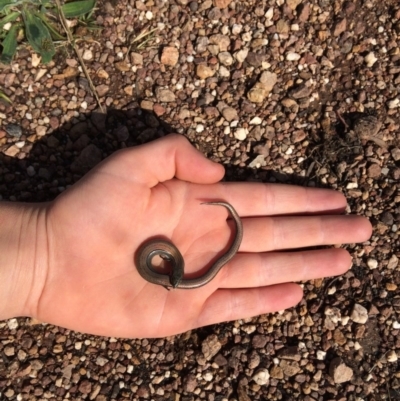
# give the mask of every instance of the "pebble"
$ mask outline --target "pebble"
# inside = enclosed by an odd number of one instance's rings
[[[356,303],[354,306],[352,311],[350,317],[355,323],[364,324],[367,322],[368,318],[368,312],[366,308],[361,305]]]
[[[248,130],[245,128],[237,128],[234,133],[234,137],[239,140],[244,140],[246,139],[248,134]]]
[[[351,380],[353,376],[353,370],[343,363],[341,359],[339,358],[334,358],[330,364],[329,371],[330,376],[331,376],[336,384],[339,384],[347,382]]]
[[[390,270],[397,268],[399,260],[397,256],[394,253],[389,260],[388,263],[388,269],[392,269]]]
[[[225,107],[224,109],[223,107],[222,113],[223,117],[229,122],[236,120],[240,119],[239,118],[237,111],[234,108],[230,107]]]
[[[374,53],[375,52],[370,52],[365,56],[364,60],[368,67],[372,67],[378,59],[376,57]]]
[[[277,81],[277,75],[274,73],[265,70],[261,76],[259,81],[251,88],[247,95],[248,99],[252,102],[257,103],[262,103],[268,95],[273,88]]]
[[[389,100],[387,103],[387,107],[390,109],[394,109],[398,107],[400,103],[400,99],[398,98],[394,98],[396,99]]]
[[[215,70],[208,66],[201,64],[197,66],[196,72],[197,76],[201,79],[206,79],[211,77],[215,75],[216,70]]]
[[[390,350],[386,355],[386,357],[387,361],[393,363],[398,361],[398,357],[396,352],[394,350]]]
[[[228,52],[221,52],[218,54],[218,58],[221,63],[226,66],[231,66],[233,63],[233,59],[232,55]]]
[[[16,138],[20,138],[22,135],[22,128],[20,125],[16,124],[7,124],[4,128],[6,132],[7,133],[11,136]]]
[[[367,261],[367,264],[370,269],[376,269],[378,266],[378,261],[376,259],[372,259],[370,257]]]
[[[301,58],[300,54],[292,52],[289,52],[286,56],[286,60],[289,61],[296,61],[300,59]]]
[[[250,120],[249,124],[252,125],[260,125],[262,123],[262,119],[261,118],[256,116],[255,118],[254,116],[254,118]]]
[[[217,336],[215,334],[211,334],[203,341],[202,346],[202,352],[207,361],[208,360],[209,360],[217,354],[220,350],[222,346],[222,345],[219,341]]]
[[[177,48],[168,46],[164,48],[163,48],[160,60],[162,64],[171,66],[175,66],[177,63],[179,59],[179,52]]]
[[[267,369],[260,369],[253,375],[252,379],[259,385],[264,385],[268,384],[270,376],[270,375]]]
[[[176,99],[174,92],[173,92],[170,90],[165,88],[157,87],[155,91],[156,96],[158,101],[163,102],[174,102]]]
[[[213,0],[213,4],[217,7],[221,9],[223,9],[229,6],[232,1],[233,0]]]

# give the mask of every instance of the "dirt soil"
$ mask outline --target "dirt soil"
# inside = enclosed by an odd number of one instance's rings
[[[176,132],[186,136],[202,153],[226,166],[226,180],[272,182],[333,188],[342,191],[349,201],[348,212],[368,216],[374,227],[373,237],[367,243],[347,246],[353,257],[353,268],[338,278],[304,282],[305,297],[298,306],[283,312],[207,327],[177,336],[155,340],[126,340],[85,335],[25,318],[0,322],[0,400],[138,400],[209,401],[292,400],[345,401],[400,400],[400,262],[400,1],[336,0],[192,0],[120,0],[100,3],[96,16],[102,33],[86,32],[77,43],[98,93],[103,114],[72,51],[64,46],[50,65],[38,65],[29,48],[21,48],[12,65],[0,69],[0,86],[14,103],[0,102],[0,200],[35,202],[52,200],[100,161],[120,148],[134,146]],[[155,32],[135,41],[139,34],[157,28]]]

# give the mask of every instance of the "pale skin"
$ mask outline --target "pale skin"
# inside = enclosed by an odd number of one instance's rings
[[[338,247],[318,250],[300,250],[306,247],[367,241],[371,234],[371,226],[368,220],[360,216],[342,215],[347,203],[342,193],[330,190],[258,183],[221,183],[225,168],[205,158],[182,136],[171,135],[148,144],[116,152],[51,203],[37,204],[0,203],[0,319],[22,316],[30,316],[42,321],[82,332],[100,335],[132,338],[168,336],[206,325],[277,311],[296,305],[302,298],[302,288],[294,282],[344,274],[351,266],[351,257],[347,251]],[[146,282],[137,272],[134,263],[135,252],[144,241],[155,236],[167,237],[180,249],[186,263],[185,272],[192,276],[201,275],[207,265],[224,251],[234,235],[234,226],[227,219],[227,211],[223,207],[200,205],[205,200],[223,200],[232,204],[242,218],[244,234],[239,252],[208,285],[194,290],[171,290]]]

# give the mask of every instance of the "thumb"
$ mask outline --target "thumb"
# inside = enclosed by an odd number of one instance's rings
[[[124,171],[132,178],[133,175],[136,182],[144,184],[149,187],[153,187],[159,183],[169,180],[175,177],[185,181],[200,184],[210,184],[215,183],[221,180],[224,174],[224,170],[223,166],[208,159],[200,152],[192,146],[184,136],[176,134],[172,134],[149,143],[117,152],[118,156],[113,161],[119,174]]]

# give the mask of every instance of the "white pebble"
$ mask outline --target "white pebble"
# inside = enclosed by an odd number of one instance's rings
[[[256,372],[256,374],[251,378],[259,385],[264,385],[268,383],[270,377],[269,373],[267,369],[261,369]]]
[[[213,374],[209,372],[205,373],[203,377],[205,381],[209,382],[213,380]]]
[[[260,125],[262,123],[262,119],[259,117],[254,117],[250,122],[249,124],[252,125]]]
[[[398,107],[400,102],[400,99],[399,98],[395,98],[395,99],[390,100],[387,102],[387,106],[389,109],[393,109]]]
[[[232,34],[235,35],[239,34],[242,30],[243,26],[240,24],[233,24],[232,29]]]
[[[368,312],[366,308],[359,304],[355,304],[354,306],[351,314],[350,317],[355,323],[365,324],[367,322],[368,318]]]
[[[14,329],[18,328],[18,323],[17,319],[13,318],[15,319],[10,319],[7,321],[7,325],[10,330],[14,330]]]
[[[200,124],[196,126],[196,132],[199,133],[203,132],[204,130],[204,125]]]
[[[87,102],[85,101],[83,101],[80,106],[82,109],[86,110],[88,106]]]
[[[153,13],[151,11],[147,11],[145,15],[147,20],[152,20],[153,18]]]
[[[373,52],[370,52],[365,56],[364,60],[366,63],[368,67],[372,67],[375,63],[378,60]]]
[[[93,54],[91,50],[87,49],[83,52],[82,58],[87,61],[92,59],[93,58]]]
[[[370,269],[376,269],[378,266],[378,261],[374,259],[369,258],[367,261],[367,264]]]
[[[248,130],[245,128],[239,128],[235,131],[234,135],[236,139],[241,140],[247,139],[246,138],[248,134]]]
[[[400,329],[400,322],[396,321],[395,320],[392,324],[392,327],[397,330]]]
[[[318,350],[317,353],[317,359],[320,360],[325,360],[326,356],[326,352],[322,351],[323,350]]]
[[[286,56],[286,60],[291,61],[296,61],[300,59],[302,57],[297,53],[293,52],[289,52]]]
[[[393,350],[392,350],[388,352],[386,358],[387,356],[387,361],[390,362],[397,362],[398,358],[398,357],[395,351]]]

